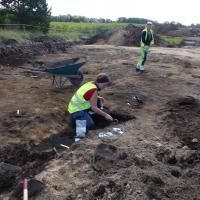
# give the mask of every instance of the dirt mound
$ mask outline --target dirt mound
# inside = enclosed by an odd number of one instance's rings
[[[200,104],[199,100],[198,100],[193,97],[189,96],[187,97],[182,97],[176,98],[168,102],[167,107],[167,113],[165,117],[163,117],[163,124],[167,126],[168,131],[172,134],[179,137],[182,140],[183,144],[188,146],[192,149],[200,149],[200,134],[199,136],[200,125],[199,121],[200,117]]]
[[[107,44],[121,46],[139,46],[140,42],[142,28],[130,24],[126,27],[124,28],[112,28],[114,29],[104,31],[89,39],[90,40],[86,43],[89,44]]]
[[[177,36],[181,37],[179,36],[192,37],[198,37],[200,34],[200,33],[199,29],[193,28],[178,28],[177,25],[176,25],[172,23],[168,24],[161,24],[157,27],[156,28],[156,33],[170,36]]]
[[[126,162],[125,161],[128,156],[126,152],[120,151],[116,146],[108,144],[102,143],[100,143],[96,148],[93,159],[93,169],[99,172],[105,172],[105,171],[110,169],[117,168],[127,167],[127,165],[128,163]],[[130,163],[129,161],[129,165],[132,165],[132,163]]]
[[[129,25],[123,28],[115,28],[108,30],[106,30],[94,36],[87,41],[86,44],[106,44],[120,46],[140,46],[141,34],[141,33],[143,29],[142,27],[135,26],[131,24],[129,24]],[[154,34],[156,45],[161,46],[166,46],[168,45],[165,41],[160,39],[156,34]]]
[[[192,37],[196,37],[200,36],[200,31],[197,29],[179,29],[181,30],[176,30],[167,32],[167,35],[172,36],[177,36]]]
[[[39,55],[50,53],[55,53],[59,51],[65,52],[72,44],[60,39],[59,40],[50,38],[50,37],[45,36],[43,37],[35,38],[31,44],[20,44],[18,43],[14,40],[8,40],[1,43],[0,44],[0,65],[15,66],[13,67],[18,66],[26,62],[31,58],[34,56]]]
[[[165,34],[169,32],[170,31],[174,31],[178,30],[178,28],[175,24],[171,23],[168,24],[164,23],[166,24],[161,24],[156,28],[157,30],[155,31],[159,34]]]

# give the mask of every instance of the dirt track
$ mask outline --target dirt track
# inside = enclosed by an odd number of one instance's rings
[[[137,199],[176,199],[180,200],[187,199],[200,199],[199,189],[200,185],[200,143],[199,126],[200,112],[200,66],[199,49],[182,49],[152,48],[146,66],[150,73],[143,75],[137,74],[134,69],[138,56],[138,48],[90,45],[92,46],[75,46],[65,54],[58,54],[42,56],[23,66],[28,67],[40,67],[39,60],[43,63],[49,63],[54,61],[78,56],[87,58],[88,62],[82,69],[87,81],[100,72],[106,72],[111,76],[113,81],[112,86],[102,92],[112,113],[124,119],[134,118],[116,126],[124,128],[125,132],[122,136],[108,141],[100,141],[95,134],[101,130],[90,131],[88,139],[72,145],[71,149],[62,154],[60,158],[53,159],[44,171],[38,174],[36,178],[44,183],[46,187],[39,196],[32,198],[37,200],[52,199],[126,199],[130,200]],[[1,148],[6,147],[3,152],[15,152],[7,150],[14,143],[18,145],[30,143],[38,144],[46,138],[58,133],[65,128],[64,134],[72,134],[65,113],[65,106],[76,89],[68,83],[65,90],[52,89],[50,80],[46,77],[33,78],[25,74],[22,69],[2,66],[0,77],[0,114]],[[32,169],[34,165],[34,159],[16,163],[27,169],[27,165]],[[137,96],[143,101],[143,105],[138,105],[133,96]],[[17,108],[20,110],[20,117],[16,117]],[[1,156],[1,161],[7,161],[5,156]],[[10,195],[5,192],[0,198]],[[105,128],[106,131],[113,126]],[[30,175],[30,170],[26,171]]]

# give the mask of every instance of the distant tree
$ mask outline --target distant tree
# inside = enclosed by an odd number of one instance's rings
[[[162,24],[159,24],[156,28],[156,32],[160,34],[166,34],[171,31],[175,31],[179,29],[180,28],[186,27],[180,23],[177,23],[173,21],[171,22],[166,22]]]
[[[103,23],[110,23],[113,21],[110,19],[106,19],[102,18],[98,19],[94,18],[88,18],[83,16],[79,16],[65,15],[61,15],[59,16],[51,16],[51,21],[62,22],[81,22],[85,23],[83,22],[98,23],[96,22]]]
[[[8,24],[12,23],[12,21],[13,15],[9,13],[6,9],[0,8],[0,24]],[[4,27],[3,25],[2,27]]]
[[[128,23],[141,24],[145,24],[149,21],[150,21],[154,23],[154,21],[142,18],[129,18],[121,17],[117,19],[117,22],[122,23]]]
[[[34,26],[39,26],[41,27],[43,32],[47,32],[48,28],[49,28],[50,18],[51,13],[47,3],[46,4],[46,0],[1,0],[0,3],[2,9],[13,16],[12,21],[13,23],[28,24]]]
[[[200,28],[200,24],[196,24],[196,28]]]

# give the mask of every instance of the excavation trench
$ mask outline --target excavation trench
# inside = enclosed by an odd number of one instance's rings
[[[59,156],[61,152],[68,149],[74,142],[74,134],[72,129],[66,128],[60,132],[42,141],[40,144],[36,145],[32,142],[28,142],[23,144],[12,144],[0,150],[0,163],[2,162],[17,166],[22,168],[22,172],[15,182],[7,188],[3,188],[3,191],[8,189],[12,189],[14,185],[18,182],[22,180],[26,177],[33,177],[37,174],[44,170],[45,166],[49,163],[47,162]],[[119,121],[116,123],[118,124],[125,122],[134,118],[133,116],[125,115],[114,112],[110,114]],[[100,129],[110,125],[107,121],[100,118],[96,116],[94,119],[97,128],[95,129]],[[0,192],[2,192],[1,188]]]

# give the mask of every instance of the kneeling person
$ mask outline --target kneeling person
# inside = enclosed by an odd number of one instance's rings
[[[102,110],[97,106],[97,102],[99,98],[98,94],[98,92],[106,87],[110,84],[110,79],[106,74],[102,73],[96,77],[95,81],[88,82],[81,86],[76,92],[69,103],[68,107],[68,111],[70,114],[72,122],[75,127],[76,123],[76,120],[85,120],[86,122],[86,128],[89,129],[95,126],[95,125],[90,113],[92,111],[96,114],[100,115],[104,117],[109,121],[113,121],[113,118],[108,114]],[[101,97],[100,97],[101,100],[103,98]]]

